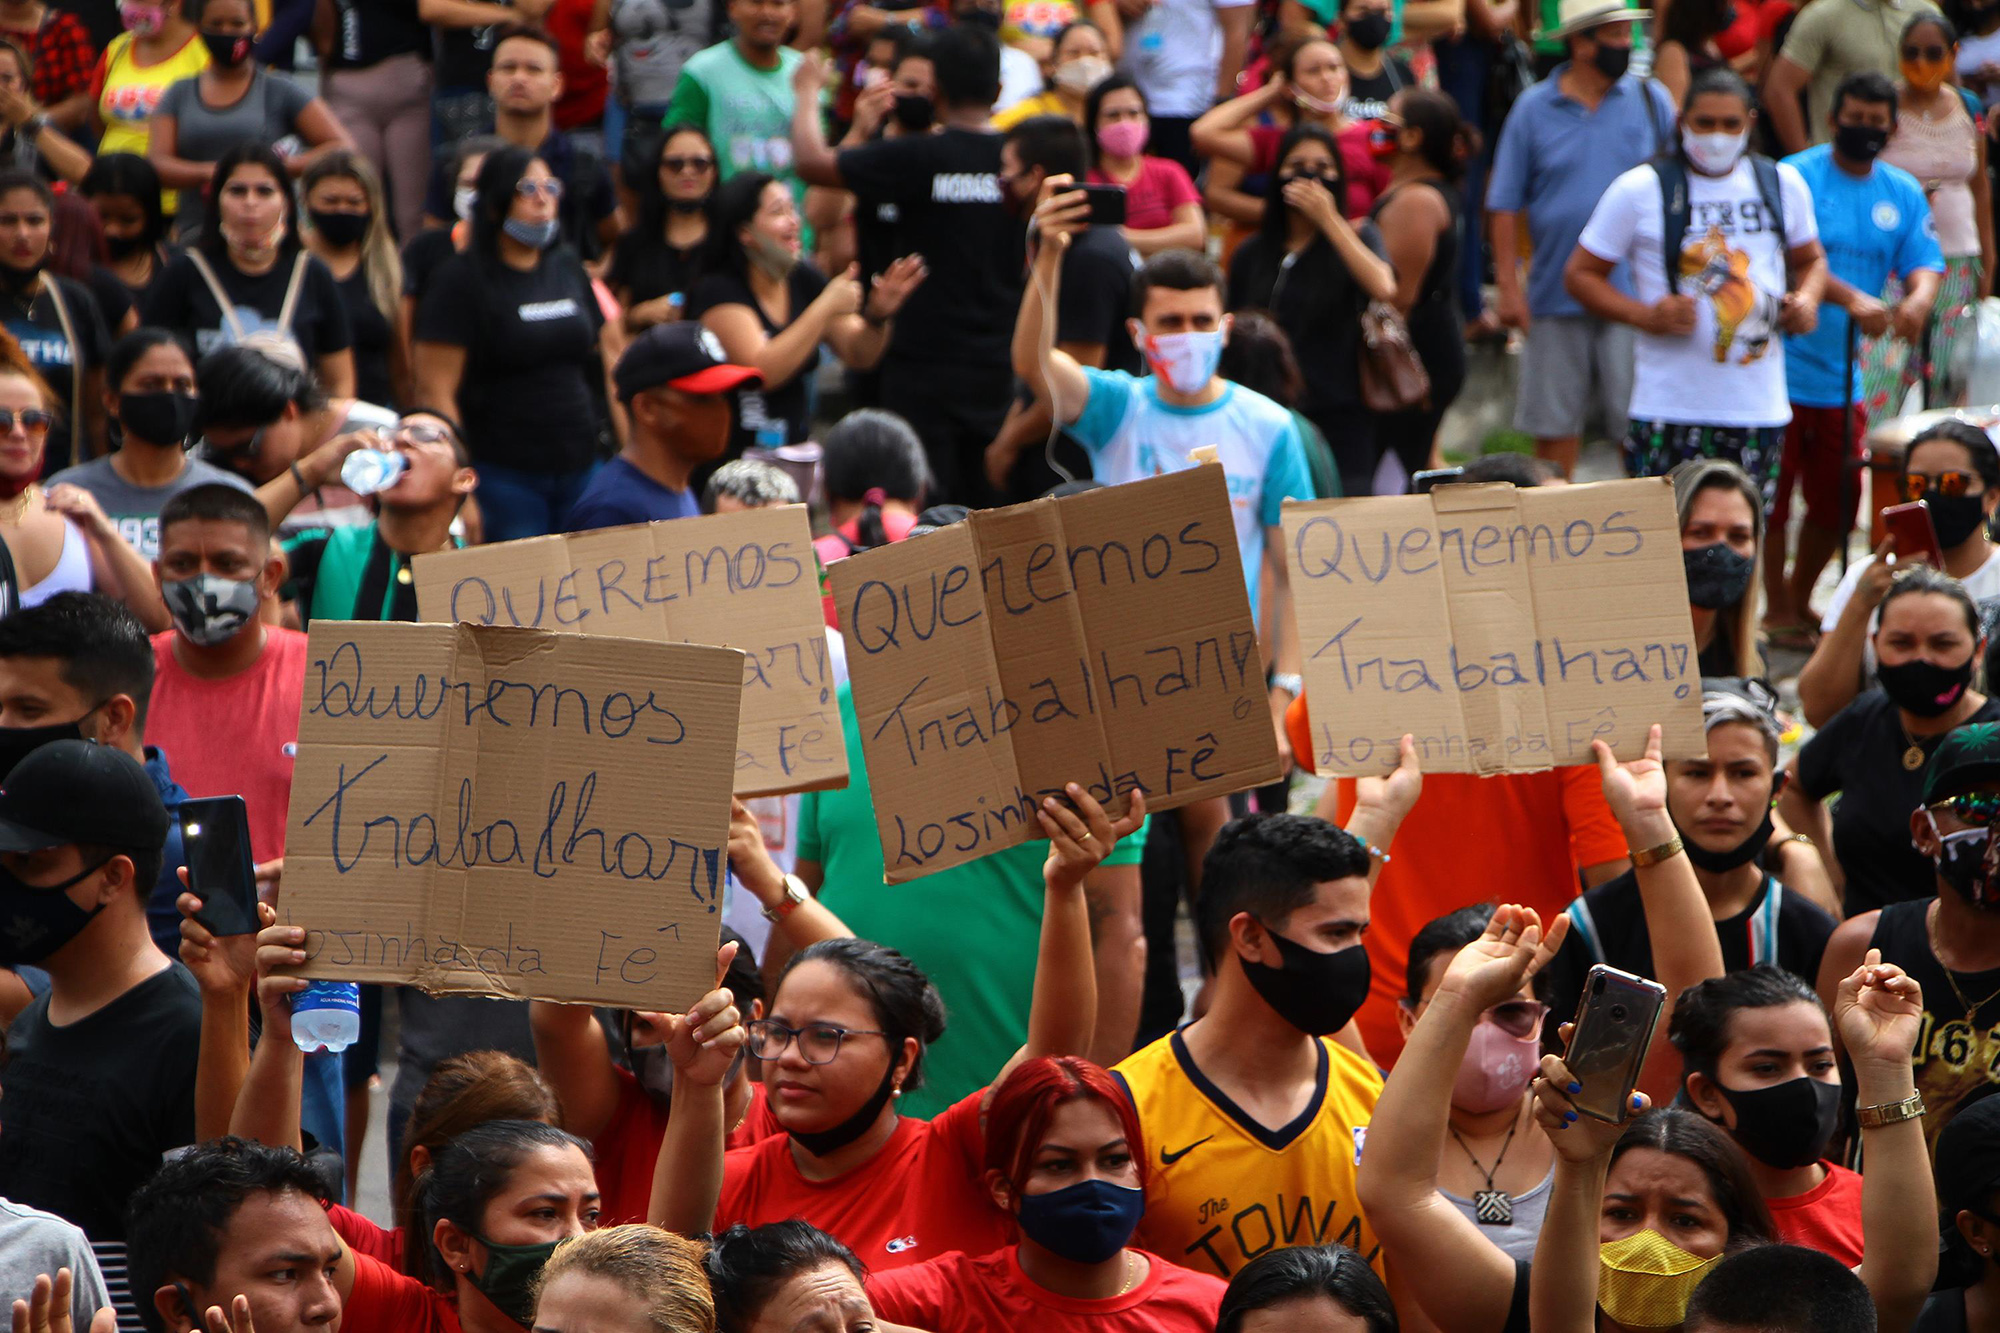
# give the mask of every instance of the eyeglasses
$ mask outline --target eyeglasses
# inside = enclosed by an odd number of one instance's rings
[[[34,437],[44,436],[49,432],[54,419],[51,413],[37,409],[28,409],[16,412],[0,407],[0,435],[11,435],[17,422],[25,434]]]
[[[2000,792],[1972,792],[1953,796],[1927,806],[1929,810],[1946,810],[1962,823],[1977,826],[1989,826],[2000,821]]]
[[[665,170],[677,173],[685,171],[705,172],[714,168],[716,161],[713,157],[701,155],[683,156],[675,155],[661,157],[660,164]]]
[[[1910,473],[1903,476],[1901,486],[1904,500],[1912,502],[1922,499],[1933,492],[1942,497],[1951,498],[1967,495],[1980,480],[1976,472],[1951,470],[1929,476],[1919,473]]]
[[[1498,1027],[1510,1035],[1520,1039],[1538,1034],[1549,1007],[1537,1001],[1516,1000],[1497,1005],[1487,1010],[1485,1014]]]
[[[1901,59],[1908,61],[1941,62],[1947,57],[1947,49],[1943,45],[1933,44],[1924,46],[1905,46],[1901,48]]]
[[[232,446],[219,445],[205,437],[200,443],[200,449],[213,461],[221,462],[253,459],[260,452],[265,428],[259,428],[242,442]]]
[[[879,1030],[847,1029],[834,1024],[816,1023],[797,1028],[769,1019],[755,1021],[747,1025],[748,1047],[752,1055],[761,1060],[770,1061],[781,1057],[794,1038],[798,1040],[802,1057],[811,1065],[826,1065],[836,1058],[845,1037],[852,1035],[889,1035]]]
[[[441,426],[419,423],[407,423],[398,425],[394,432],[393,438],[421,445],[425,445],[449,442],[452,438],[451,432]]]
[[[517,195],[523,198],[532,198],[539,194],[553,201],[560,200],[564,193],[563,183],[558,179],[539,180],[524,178],[517,183],[516,190]]]

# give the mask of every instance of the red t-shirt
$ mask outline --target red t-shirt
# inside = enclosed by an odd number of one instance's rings
[[[900,1268],[954,1251],[987,1255],[1010,1241],[1008,1219],[997,1209],[983,1183],[984,1142],[978,1107],[987,1090],[980,1088],[929,1122],[903,1117],[890,1141],[869,1161],[832,1180],[811,1182],[795,1166],[788,1137],[778,1136],[726,1154],[724,1180],[715,1222],[717,1233],[737,1222],[752,1226],[798,1217],[846,1243],[872,1272]]]
[[[328,1204],[326,1208],[329,1222],[341,1240],[360,1255],[366,1255],[399,1272],[403,1264],[405,1234],[401,1228],[386,1229],[364,1216],[338,1204]]]
[[[352,1289],[342,1307],[341,1327],[367,1333],[461,1333],[455,1302],[449,1297],[361,1252],[354,1253],[355,1272]]]
[[[669,1119],[669,1108],[645,1092],[630,1071],[615,1065],[613,1071],[619,1086],[619,1102],[610,1120],[592,1141],[595,1173],[601,1196],[601,1226],[646,1222],[658,1154]],[[749,1147],[771,1135],[784,1133],[769,1109],[763,1085],[752,1082],[750,1102],[742,1122],[727,1135],[726,1148]]]
[[[1825,1252],[1850,1268],[1861,1263],[1863,1252],[1862,1198],[1863,1182],[1862,1175],[1828,1161],[1822,1162],[1828,1173],[1818,1186],[1801,1195],[1780,1199],[1766,1199],[1780,1241]]]
[[[258,864],[283,856],[306,667],[307,635],[277,626],[265,626],[266,643],[256,662],[249,669],[224,679],[197,678],[181,667],[174,656],[175,629],[152,636],[157,671],[146,726],[146,742],[165,752],[175,778],[191,796],[241,795],[245,802],[254,858]]]
[[[1345,217],[1356,219],[1365,217],[1388,187],[1390,172],[1386,161],[1376,157],[1372,148],[1370,122],[1352,122],[1334,136],[1346,181]],[[1264,175],[1276,170],[1279,145],[1290,126],[1252,126],[1249,131],[1255,159],[1246,175]]]
[[[1126,1294],[1101,1301],[1066,1298],[1036,1285],[1021,1269],[1014,1245],[978,1258],[956,1252],[870,1277],[866,1288],[877,1315],[891,1322],[914,1325],[939,1333],[1148,1333],[1210,1333],[1227,1285],[1219,1278],[1183,1268],[1148,1253],[1149,1274]]]
[[[1141,156],[1139,174],[1129,183],[1119,182],[1095,166],[1088,171],[1087,179],[1094,184],[1126,184],[1126,225],[1137,230],[1152,230],[1172,225],[1174,209],[1185,204],[1199,204],[1200,196],[1184,167],[1172,160],[1150,156]]]

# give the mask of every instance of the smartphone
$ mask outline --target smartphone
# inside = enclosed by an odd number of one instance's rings
[[[1120,226],[1126,223],[1126,187],[1114,184],[1078,184],[1063,193],[1081,191],[1086,195],[1089,203],[1088,221],[1091,225]]]
[[[1427,494],[1437,485],[1456,481],[1462,478],[1464,471],[1463,466],[1417,471],[1411,478],[1411,491],[1415,494]]]
[[[1610,1123],[1621,1123],[1630,1116],[1630,1099],[1667,997],[1666,989],[1657,982],[1599,964],[1589,970],[1564,1060],[1581,1091],[1569,1096],[1579,1112]]]
[[[1895,558],[1899,565],[1917,556],[1927,556],[1933,568],[1943,570],[1944,561],[1926,501],[1918,501],[1886,507],[1882,512],[1882,517],[1889,533],[1895,537]]]
[[[181,804],[179,816],[190,891],[203,901],[194,918],[216,936],[244,935],[258,931],[257,894],[246,808],[242,797],[232,796],[187,799]]]

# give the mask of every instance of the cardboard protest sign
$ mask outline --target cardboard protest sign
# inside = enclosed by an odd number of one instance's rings
[[[1142,481],[972,515],[967,521],[838,562],[830,567],[889,882],[903,882],[1042,835],[1034,813],[1041,799],[1077,781],[1116,815],[1136,786],[1154,811],[1268,782],[1280,773],[1255,626],[1251,616],[1222,471],[1211,465]]]
[[[280,914],[307,930],[305,976],[414,985],[437,993],[476,993],[667,1010],[687,1007],[713,985],[744,654],[731,649],[470,625],[316,621],[311,630]]]
[[[1650,724],[1661,723],[1667,757],[1702,753],[1700,686],[1672,486],[1663,477],[1518,491],[1509,484],[1453,485],[1415,496],[1286,503],[1283,522],[1317,770],[1340,775],[1376,775],[1396,766],[1400,736],[1414,734],[1425,770],[1489,774],[1594,762],[1590,742],[1603,737],[1624,760],[1641,756]]]
[[[743,703],[734,789],[746,796],[845,786],[847,769],[806,508],[792,505],[513,541],[417,556],[413,563],[420,615],[427,621],[498,624],[742,649]]]

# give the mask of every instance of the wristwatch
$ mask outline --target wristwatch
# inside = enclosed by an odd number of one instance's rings
[[[1856,1107],[1857,1124],[1863,1129],[1872,1129],[1920,1117],[1925,1114],[1926,1109],[1920,1090],[1897,1102],[1878,1105]]]
[[[783,875],[784,896],[777,904],[764,907],[761,915],[773,922],[780,922],[788,917],[810,898],[810,893],[802,880],[794,874]]]
[[[41,132],[49,126],[50,120],[48,114],[39,112],[25,119],[20,127],[19,132],[20,137],[30,141],[38,137]]]

